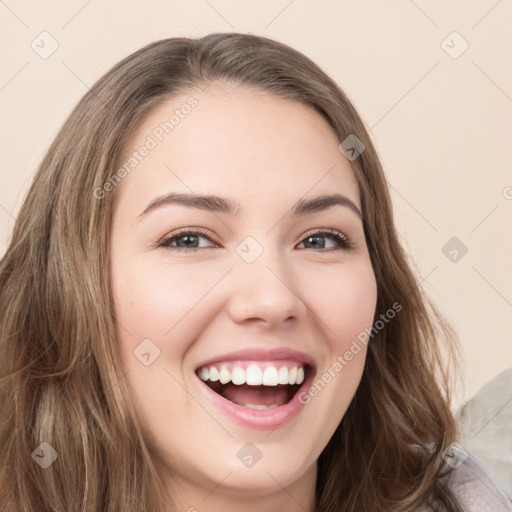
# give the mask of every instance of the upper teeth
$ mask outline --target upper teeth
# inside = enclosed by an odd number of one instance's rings
[[[278,367],[271,365],[267,365],[263,371],[257,364],[251,364],[245,369],[240,366],[236,366],[230,371],[224,366],[217,367],[217,366],[204,367],[199,370],[199,377],[204,381],[210,380],[211,382],[220,381],[222,385],[231,382],[236,385],[240,385],[244,384],[251,385],[257,385],[276,386],[279,384],[301,384],[304,380],[304,368],[301,366],[294,366],[289,369],[285,366]]]

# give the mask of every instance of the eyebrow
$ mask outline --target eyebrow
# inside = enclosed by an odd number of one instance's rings
[[[223,197],[211,195],[180,193],[168,193],[163,195],[155,197],[138,217],[138,219],[163,206],[176,204],[212,212],[227,214],[233,216],[239,214],[242,209],[239,203]],[[362,219],[363,215],[357,206],[348,198],[340,194],[327,194],[308,199],[301,199],[292,207],[292,216],[300,216],[321,211],[329,208],[335,205],[339,205],[349,209]]]

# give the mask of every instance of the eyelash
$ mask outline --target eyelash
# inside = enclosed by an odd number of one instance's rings
[[[195,252],[202,249],[209,249],[214,247],[208,247],[188,248],[172,246],[170,244],[177,239],[178,239],[187,235],[200,235],[206,238],[211,242],[216,243],[206,231],[197,227],[193,230],[187,228],[174,234],[171,236],[166,236],[155,245],[160,248],[165,248],[181,252]],[[336,250],[349,250],[353,248],[352,244],[345,235],[335,230],[328,229],[321,230],[306,234],[301,241],[301,243],[306,239],[314,236],[319,237],[331,238],[338,244],[339,248],[321,249],[316,252],[324,252]]]

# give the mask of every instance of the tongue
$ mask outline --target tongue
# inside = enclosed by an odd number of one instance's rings
[[[274,405],[280,406],[288,402],[290,398],[289,390],[287,385],[278,385],[274,387],[263,386],[236,385],[229,383],[222,388],[222,394],[231,401],[243,406],[248,404],[269,406]]]

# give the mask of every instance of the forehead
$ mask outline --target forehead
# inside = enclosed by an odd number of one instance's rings
[[[133,158],[133,154],[145,146],[150,148],[121,182],[117,192],[121,197],[136,196],[141,204],[155,194],[172,190],[187,192],[235,195],[241,201],[246,197],[260,195],[271,203],[277,196],[293,200],[306,194],[342,192],[360,206],[357,182],[349,163],[339,150],[339,140],[331,127],[323,117],[312,108],[299,102],[281,98],[262,90],[228,84],[215,84],[202,91],[194,90],[169,98],[144,117],[128,139],[124,149],[121,166]]]

